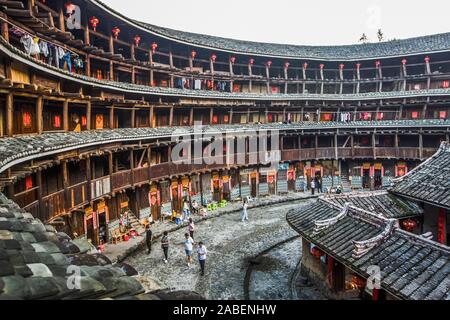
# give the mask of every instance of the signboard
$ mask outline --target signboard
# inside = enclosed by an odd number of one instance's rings
[[[303,191],[305,190],[305,186],[307,182],[306,181],[304,177],[299,177],[296,179],[295,186],[295,190],[298,191]]]
[[[260,182],[258,191],[260,196],[268,195],[269,193],[269,187],[267,183],[261,183]]]
[[[288,184],[286,180],[279,180],[278,179],[277,184],[278,193],[287,193],[288,191]]]
[[[236,187],[231,190],[231,200],[235,200],[239,198],[240,196],[240,190],[239,186]]]
[[[241,189],[241,197],[243,198],[250,197],[251,195],[251,190],[250,186],[242,186]]]

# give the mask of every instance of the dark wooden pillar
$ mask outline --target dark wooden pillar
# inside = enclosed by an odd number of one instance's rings
[[[13,93],[8,93],[6,97],[6,126],[7,136],[12,137],[14,133],[13,117],[14,109]]]
[[[39,96],[36,101],[36,112],[37,130],[38,134],[41,134],[43,131],[43,97],[41,96]]]
[[[87,102],[86,111],[87,128],[87,130],[91,130],[91,117],[92,109],[92,105],[91,101],[89,101]]]
[[[109,110],[109,119],[110,129],[114,129],[115,126],[114,121],[114,111],[115,107],[113,104]]]
[[[63,128],[65,132],[68,132],[69,130],[69,113],[68,109],[69,107],[69,103],[67,99],[66,99],[63,104]]]

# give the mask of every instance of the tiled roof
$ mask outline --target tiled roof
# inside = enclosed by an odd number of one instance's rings
[[[144,290],[139,281],[132,276],[138,274],[130,267],[112,266],[110,261],[104,255],[89,252],[95,249],[86,241],[72,241],[65,233],[57,233],[52,226],[47,226],[0,194],[0,299],[83,299],[120,298],[142,294]],[[80,273],[80,287],[74,289],[68,284],[77,285],[71,276],[75,273],[68,266],[77,267]]]
[[[401,299],[420,300],[450,300],[450,248],[427,239],[404,231],[397,228],[395,220],[386,219],[376,215],[377,211],[372,214],[352,206],[348,207],[346,211],[323,199],[319,199],[317,202],[289,212],[287,216],[289,224],[307,240],[315,244],[322,250],[365,278],[369,277],[369,267],[376,266],[380,268],[382,288]]]
[[[393,185],[390,191],[395,194],[415,200],[432,204],[438,207],[446,208],[450,210],[450,144],[445,142],[441,146],[437,153],[405,176],[393,181]]]
[[[354,94],[316,94],[312,93],[296,94],[284,94],[280,93],[276,94],[238,93],[222,92],[216,91],[183,89],[162,87],[153,87],[128,83],[105,80],[100,80],[95,78],[68,72],[59,68],[52,66],[30,56],[8,43],[0,36],[0,51],[7,55],[43,72],[51,74],[70,81],[75,81],[84,85],[98,87],[114,91],[118,91],[123,93],[165,96],[183,97],[188,98],[207,98],[225,100],[238,100],[299,101],[313,100],[347,101],[372,100],[398,98],[409,98],[433,96],[446,96],[450,95],[450,88],[446,89],[429,89],[409,91],[373,92]]]
[[[406,56],[407,55],[428,53],[438,51],[446,51],[450,50],[450,33],[445,33],[413,38],[401,40],[389,41],[378,43],[332,46],[314,46],[298,45],[280,44],[246,41],[181,31],[171,29],[129,19],[98,0],[90,0],[91,3],[106,10],[122,20],[155,34],[175,41],[184,43],[188,45],[197,46],[223,51],[243,54],[269,56],[288,58],[305,59],[334,60],[339,61],[373,59],[377,58]]]
[[[170,138],[176,130],[177,136],[193,133],[194,127],[160,127],[158,128],[142,128],[95,130],[78,133],[74,132],[46,133],[38,135],[27,135],[0,139],[0,173],[13,166],[25,161],[81,148],[102,145],[110,143],[133,141],[140,141],[161,138]],[[278,130],[283,131],[333,129],[354,129],[371,128],[386,129],[432,127],[441,128],[450,126],[450,121],[432,120],[401,120],[397,121],[350,122],[346,123],[338,122],[303,122],[287,124],[273,123],[269,124],[225,125],[203,126],[203,131],[211,134],[238,133],[253,132],[257,130]]]
[[[390,194],[386,191],[378,191],[374,192],[366,192],[338,195],[326,196],[325,199],[339,206],[343,207],[347,202],[359,208],[379,214],[387,218],[394,219],[403,219],[421,215],[423,214],[423,210],[418,205],[413,202],[401,199]]]

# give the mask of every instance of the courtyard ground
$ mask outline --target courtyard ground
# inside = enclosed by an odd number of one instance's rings
[[[148,289],[168,288],[172,289],[196,291],[209,299],[245,299],[245,279],[249,262],[266,250],[272,247],[277,248],[260,257],[265,261],[259,267],[254,269],[247,284],[251,299],[291,299],[290,279],[299,261],[301,252],[299,240],[287,242],[279,247],[276,245],[298,235],[288,226],[285,217],[289,210],[305,205],[311,200],[297,200],[292,202],[282,203],[249,210],[249,222],[241,223],[240,218],[240,213],[231,213],[218,216],[197,223],[197,229],[195,235],[195,242],[203,241],[208,249],[207,269],[205,277],[201,277],[198,262],[194,258],[194,264],[189,268],[186,263],[183,244],[184,234],[187,229],[183,228],[170,233],[171,244],[168,264],[163,264],[163,255],[159,240],[153,244],[153,252],[149,255],[143,250],[137,252],[123,261],[136,268],[140,275],[141,281],[148,285]]]

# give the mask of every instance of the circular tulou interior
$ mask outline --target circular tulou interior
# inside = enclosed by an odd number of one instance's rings
[[[334,46],[288,45],[237,40],[175,30],[135,20],[96,0],[0,0],[0,300],[11,299],[223,300],[450,300],[450,32],[375,43]],[[168,256],[163,255],[168,240]]]

